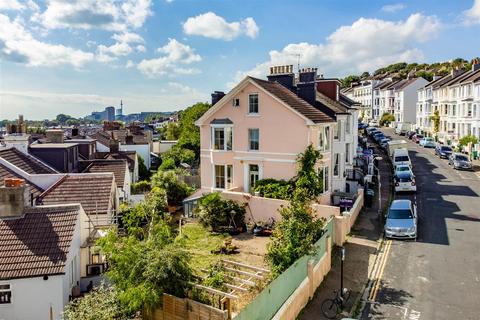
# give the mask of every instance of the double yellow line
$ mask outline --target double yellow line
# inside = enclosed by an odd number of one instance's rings
[[[377,275],[371,288],[370,294],[369,297],[369,301],[370,301],[374,302],[376,298],[377,294],[381,281],[385,267],[387,263],[388,258],[390,249],[392,244],[392,240],[387,240],[386,243],[383,255],[380,262],[379,266],[377,270]]]

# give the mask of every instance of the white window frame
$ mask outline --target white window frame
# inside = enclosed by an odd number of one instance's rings
[[[323,152],[331,150],[330,149],[330,135],[331,135],[330,131],[330,126],[323,126],[319,128],[318,139],[318,149]]]
[[[232,151],[234,146],[234,132],[233,125],[211,125],[211,131],[210,148],[211,150],[224,151]],[[215,146],[215,130],[217,129],[223,129],[224,137],[223,148],[221,149],[216,149]],[[229,148],[228,149],[227,136],[228,131],[227,129],[231,130],[231,147]]]
[[[341,154],[339,153],[334,153],[333,158],[333,176],[336,177],[340,177],[341,173]],[[337,166],[337,174],[335,174],[335,169]],[[338,158],[338,162],[337,164],[337,160]]]
[[[258,115],[259,113],[259,94],[257,93],[250,93],[248,96],[248,114],[251,115]],[[257,96],[257,108],[256,112],[252,112],[251,109],[251,102],[250,100],[252,96]]]
[[[231,164],[213,164],[213,189],[222,190],[227,190],[232,188],[234,179],[234,174],[233,165]],[[217,167],[223,167],[223,187],[219,186],[217,186]],[[230,172],[230,176],[229,173],[229,168],[231,169]]]
[[[5,304],[11,304],[12,302],[12,291],[11,284],[9,283],[0,283],[0,294],[9,296],[9,301],[7,302],[0,302],[0,305]]]
[[[240,99],[238,98],[233,98],[232,101],[232,106],[235,107],[240,107]]]
[[[259,151],[260,149],[260,135],[259,128],[249,128],[248,131],[248,150],[251,151]],[[251,148],[253,140],[252,139],[251,133],[253,132],[256,131],[257,133],[257,149],[253,149]]]

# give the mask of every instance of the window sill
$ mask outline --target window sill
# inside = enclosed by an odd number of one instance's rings
[[[245,116],[250,117],[260,117],[260,114],[258,113],[249,113]]]

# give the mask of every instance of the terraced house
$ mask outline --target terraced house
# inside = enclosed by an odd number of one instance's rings
[[[323,173],[325,199],[334,190],[346,191],[345,174],[346,164],[353,156],[357,136],[355,103],[340,93],[338,80],[318,77],[316,68],[301,69],[297,78],[293,72],[293,66],[271,67],[268,81],[249,77],[243,80],[225,96],[222,92],[215,92],[212,96],[213,107],[195,123],[200,127],[201,141],[201,181],[203,190],[224,190],[250,192],[257,181],[265,178],[290,179],[296,175],[296,157],[311,144],[322,152],[318,170]],[[340,142],[342,146],[334,153],[335,142]],[[346,144],[347,136],[350,142]]]

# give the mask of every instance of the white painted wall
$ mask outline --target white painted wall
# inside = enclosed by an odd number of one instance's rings
[[[119,144],[119,150],[126,151],[136,151],[138,155],[142,157],[148,170],[149,170],[151,165],[150,146],[149,144],[135,144],[131,145]]]
[[[110,152],[110,148],[102,144],[97,141],[96,142],[96,150],[99,152]]]

